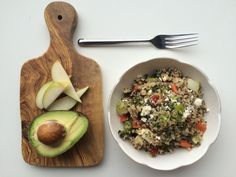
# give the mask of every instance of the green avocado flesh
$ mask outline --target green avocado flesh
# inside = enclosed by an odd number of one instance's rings
[[[65,152],[78,142],[81,138],[86,132],[88,127],[88,120],[85,116],[80,113],[72,111],[54,111],[50,112],[44,113],[34,119],[29,129],[29,140],[31,144],[37,151],[40,155],[47,157],[54,157],[59,155]],[[59,145],[55,146],[51,146],[44,144],[38,140],[37,133],[38,127],[48,121],[55,121],[60,124],[63,125],[66,131],[66,135],[65,136]]]

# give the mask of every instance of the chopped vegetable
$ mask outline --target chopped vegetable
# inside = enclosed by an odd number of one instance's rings
[[[128,113],[128,106],[127,102],[123,101],[120,101],[117,103],[116,110],[119,115],[123,115]]]
[[[200,131],[204,133],[206,131],[207,127],[206,123],[202,122],[199,122],[196,124],[196,128]]]
[[[158,99],[159,99],[159,95],[157,94],[151,96],[151,100],[153,103],[157,103]]]
[[[137,120],[133,120],[132,123],[132,128],[136,128],[134,129],[139,128],[141,127],[141,126],[139,121]]]
[[[126,115],[120,115],[120,122],[123,123],[128,119],[128,116]]]
[[[132,144],[133,145],[135,149],[141,149],[143,147],[144,143],[144,139],[140,136],[139,135],[137,136],[133,139]]]
[[[179,143],[179,145],[180,147],[188,149],[192,147],[192,146],[189,142],[185,140],[181,140]]]
[[[192,142],[195,144],[199,144],[201,140],[201,135],[197,135],[192,137]]]
[[[175,83],[173,83],[172,85],[171,83],[171,88],[174,93],[178,94],[178,92],[177,87]]]
[[[170,120],[168,116],[166,115],[161,115],[159,118],[161,123],[162,122],[163,124],[167,124],[169,121]]]
[[[183,104],[176,104],[175,106],[175,110],[179,113],[183,114],[184,110],[184,108]]]
[[[187,80],[187,87],[192,90],[196,92],[198,92],[200,88],[200,83],[199,82],[189,78]]]
[[[124,129],[127,130],[131,129],[132,128],[131,123],[130,121],[125,121],[124,124]]]
[[[138,134],[145,140],[149,143],[155,146],[156,145],[158,144],[159,140],[157,136],[150,130],[146,128],[142,128],[144,129],[140,129],[137,131],[137,135]]]
[[[156,147],[152,147],[154,148],[150,148],[152,149],[149,151],[151,155],[155,157],[158,153],[158,149]]]

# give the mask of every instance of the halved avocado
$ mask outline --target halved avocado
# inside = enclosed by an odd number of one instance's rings
[[[77,112],[71,111],[53,111],[51,112],[47,112],[42,114],[34,119],[29,129],[29,139],[30,143],[37,151],[41,155],[47,157],[54,157],[59,155],[65,152],[78,142],[81,138],[86,132],[88,127],[88,119],[82,114]]]

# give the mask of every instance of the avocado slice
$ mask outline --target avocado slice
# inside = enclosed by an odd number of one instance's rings
[[[88,120],[82,113],[71,111],[50,111],[52,112],[47,112],[40,115],[35,118],[31,124],[29,130],[29,141],[32,146],[37,150],[38,154],[39,154],[46,157],[54,157],[59,155],[65,152],[77,143],[86,132],[89,124]],[[61,139],[59,143],[50,145],[46,144],[39,140],[41,138],[38,138],[39,134],[38,131],[42,125],[45,125],[51,123],[51,122],[55,122],[55,124],[49,124],[54,126],[61,125],[64,129],[66,133],[63,135],[63,139]],[[52,131],[53,131],[51,127],[48,131],[52,133],[49,133],[49,134],[44,133],[44,138],[46,137],[53,138],[55,137]]]

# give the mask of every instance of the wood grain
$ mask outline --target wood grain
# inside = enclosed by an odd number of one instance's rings
[[[28,163],[32,165],[50,167],[79,167],[92,166],[97,164],[102,160],[104,151],[104,129],[102,91],[102,80],[100,67],[96,62],[77,53],[72,43],[73,34],[77,24],[77,15],[75,9],[70,4],[62,2],[53,2],[46,7],[45,12],[45,19],[50,35],[50,45],[46,53],[40,57],[30,60],[23,65],[21,70],[20,93],[20,108],[22,127],[22,152],[24,160]],[[55,158],[48,158],[38,155],[33,147],[32,148],[28,141],[28,128],[31,122],[35,117],[44,112],[36,107],[35,98],[37,93],[42,85],[52,79],[50,72],[52,65],[56,60],[60,61],[68,74],[72,76],[71,80],[75,88],[82,88],[88,85],[91,86],[89,90],[82,98],[83,104],[80,104],[74,108],[75,111],[79,111],[86,115],[89,119],[89,127],[84,137],[71,149],[65,153]]]

